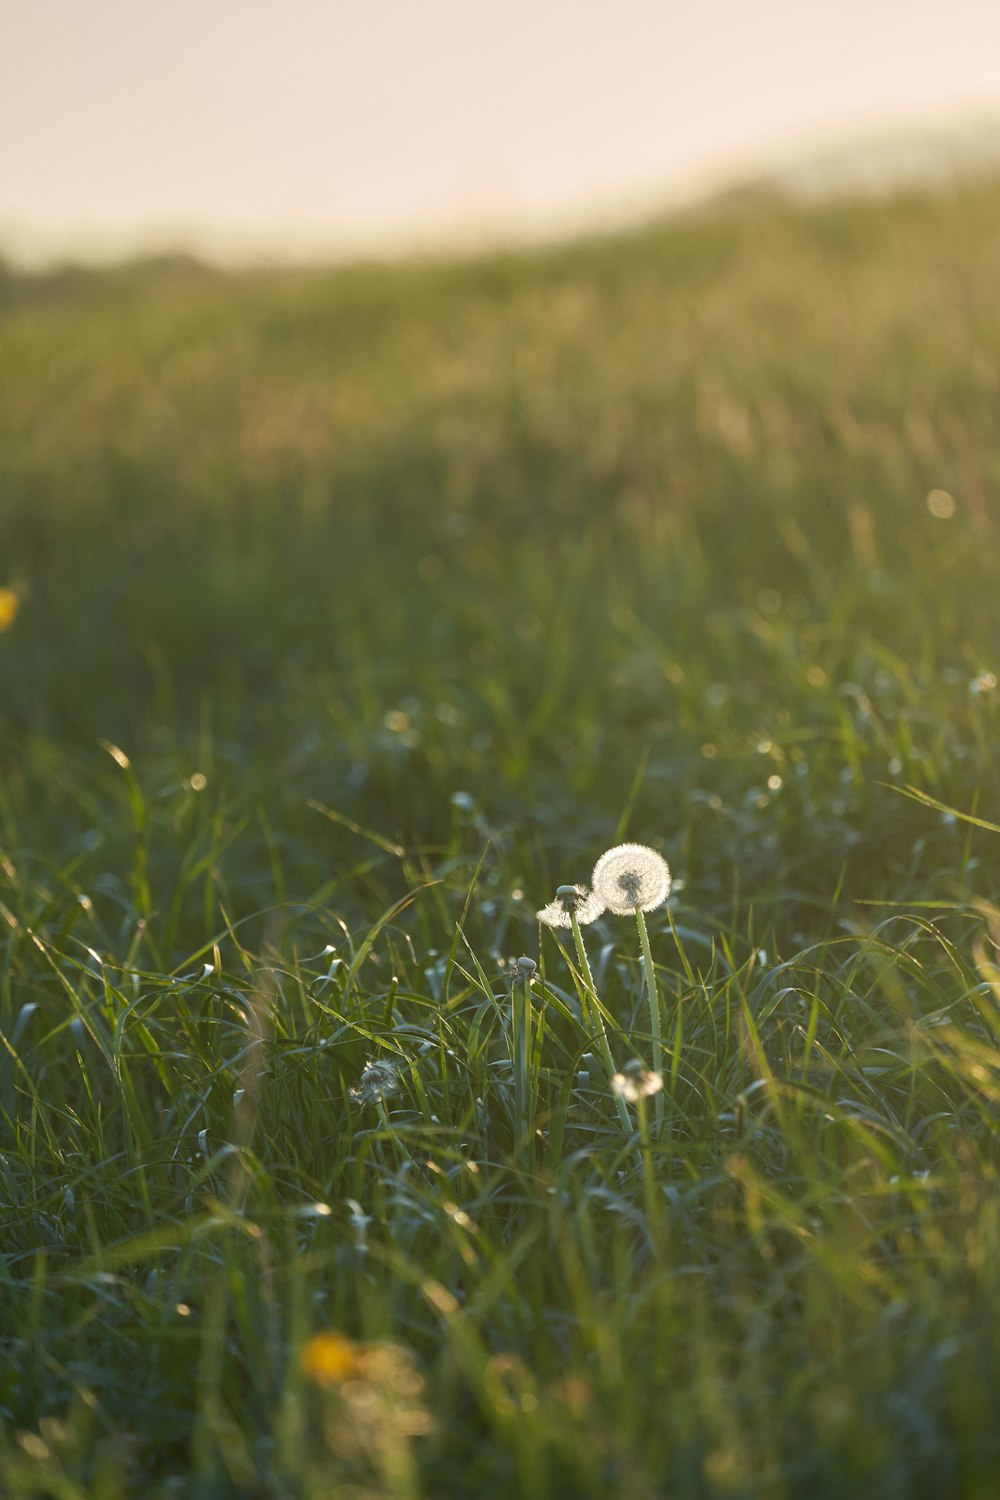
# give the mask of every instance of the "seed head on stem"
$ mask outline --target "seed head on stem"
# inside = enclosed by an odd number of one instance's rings
[[[593,893],[616,915],[635,915],[641,947],[649,1013],[654,1075],[661,1074],[663,1053],[660,1006],[647,928],[644,914],[661,906],[669,895],[671,880],[669,868],[662,856],[646,845],[622,844],[604,852],[595,866],[592,878]],[[658,1128],[663,1122],[663,1098],[659,1095],[655,1101],[655,1115]]]
[[[663,1087],[663,1079],[661,1073],[648,1069],[639,1059],[632,1059],[623,1066],[621,1072],[615,1074],[611,1081],[611,1088],[630,1103],[635,1104],[639,1101],[657,1094]]]
[[[593,873],[592,886],[595,898],[614,914],[623,915],[654,910],[665,902],[669,894],[671,883],[669,867],[661,855],[649,847],[636,844],[623,844],[606,851],[598,860]]]
[[[595,921],[604,911],[605,905],[585,885],[562,885],[557,888],[556,898],[536,913],[537,921],[553,928],[571,928],[574,914],[580,924],[585,925]]]

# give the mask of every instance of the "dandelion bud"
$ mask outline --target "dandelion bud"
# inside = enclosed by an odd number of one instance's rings
[[[628,915],[640,911],[650,911],[662,905],[669,895],[671,880],[668,865],[661,855],[651,848],[635,844],[624,844],[610,849],[599,858],[594,870],[592,880],[594,896],[608,909],[617,915]]]
[[[516,977],[521,981],[529,984],[533,981],[537,971],[537,964],[529,957],[523,956],[516,959],[516,969],[517,973]]]
[[[557,890],[555,899],[536,913],[537,921],[554,928],[571,926],[573,911],[581,925],[593,922],[603,913],[604,905],[585,885],[561,885]]]

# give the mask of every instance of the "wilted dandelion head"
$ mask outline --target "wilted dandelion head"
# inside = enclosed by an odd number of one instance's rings
[[[610,1083],[615,1093],[625,1098],[627,1102],[634,1104],[659,1092],[663,1087],[663,1079],[661,1074],[646,1068],[640,1059],[633,1059],[625,1064],[621,1072],[615,1074]]]
[[[566,885],[558,887],[555,899],[536,913],[537,921],[554,928],[571,927],[573,912],[581,925],[595,921],[604,912],[604,904],[585,885]]]
[[[533,984],[537,977],[537,963],[527,955],[516,958],[508,958],[501,961],[499,967],[500,976],[507,984],[512,985],[522,983],[529,985]]]
[[[397,1066],[386,1059],[375,1059],[367,1062],[357,1084],[350,1091],[351,1097],[362,1102],[380,1102],[393,1093],[398,1088],[399,1076]]]
[[[661,855],[649,847],[630,843],[617,846],[604,853],[596,863],[592,879],[594,895],[613,913],[623,915],[652,910],[663,904],[669,894],[671,881],[668,865]]]

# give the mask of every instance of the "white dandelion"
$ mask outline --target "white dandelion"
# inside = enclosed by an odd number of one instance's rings
[[[582,925],[594,922],[605,910],[604,904],[593,891],[580,884],[558,886],[554,900],[535,914],[538,921],[553,928],[571,928],[584,982],[580,995],[581,1017],[584,1024],[597,1038],[609,1079],[615,1074],[616,1070],[604,1024],[601,1004],[598,996],[581,929]],[[623,1126],[629,1130],[630,1122],[625,1102],[616,1095],[616,1103]]]
[[[670,892],[671,880],[668,865],[661,855],[649,847],[635,844],[623,844],[606,851],[597,862],[591,879],[594,892],[610,911],[619,915],[635,915],[642,950],[644,975],[649,1012],[654,1075],[659,1076],[662,1068],[663,1049],[660,1004],[644,912],[656,909],[665,902]],[[657,1126],[663,1122],[663,1098],[657,1097],[655,1103]]]
[[[356,1086],[349,1090],[351,1097],[361,1102],[372,1102],[381,1103],[396,1091],[399,1085],[399,1071],[396,1065],[385,1059],[367,1060]]]
[[[647,846],[629,843],[617,846],[605,852],[595,866],[592,878],[593,895],[610,911],[618,915],[629,915],[656,909],[665,902],[669,894],[671,882],[669,867],[661,855]]]
[[[536,913],[536,920],[552,928],[571,928],[574,913],[579,924],[584,925],[591,923],[601,916],[605,908],[597,896],[584,885],[565,885],[558,887],[555,899]]]
[[[660,1092],[663,1087],[663,1078],[661,1073],[646,1068],[640,1060],[634,1059],[625,1064],[621,1072],[615,1074],[611,1081],[612,1090],[630,1103],[635,1104]]]

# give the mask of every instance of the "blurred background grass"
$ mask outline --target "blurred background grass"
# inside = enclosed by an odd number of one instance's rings
[[[636,781],[634,826],[656,831],[675,852],[701,902],[728,909],[736,879],[761,902],[789,889],[824,908],[841,875],[858,895],[890,874],[898,889],[938,895],[941,832],[917,838],[927,819],[878,783],[911,782],[961,806],[996,804],[994,672],[1000,610],[994,572],[1000,191],[992,184],[808,208],[758,193],[629,235],[515,256],[322,272],[222,275],[176,260],[113,272],[7,276],[2,293],[4,572],[26,592],[17,626],[0,643],[6,815],[44,847],[56,836],[94,870],[97,807],[116,771],[96,747],[110,739],[135,759],[166,824],[172,786],[198,772],[209,780],[203,803],[258,802],[272,827],[294,840],[300,894],[336,859],[338,833],[302,809],[310,797],[402,844],[446,840],[464,790],[496,833],[516,844],[524,874],[612,832]],[[246,835],[219,865],[238,891],[254,882]]]

